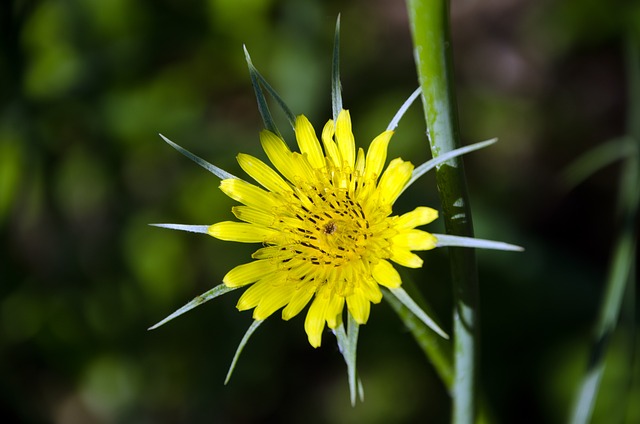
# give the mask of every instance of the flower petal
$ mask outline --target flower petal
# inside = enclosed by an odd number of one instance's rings
[[[360,280],[360,285],[359,289],[361,293],[369,302],[378,304],[382,298],[382,293],[375,279],[368,276]]]
[[[422,207],[418,207],[412,211],[404,214],[397,218],[394,223],[394,227],[399,230],[413,228],[418,226],[425,225],[435,220],[438,216],[438,211],[434,209],[428,207],[424,207],[420,206]]]
[[[298,186],[300,186],[300,180],[305,181],[313,181],[315,178],[314,170],[312,166],[308,161],[307,157],[297,152],[293,152],[291,156],[291,164],[294,170],[294,183]]]
[[[255,208],[247,206],[233,206],[232,209],[232,213],[239,219],[246,222],[261,225],[259,226],[269,227],[274,224],[275,218],[273,214],[260,209]]]
[[[276,230],[253,224],[228,221],[221,222],[211,225],[208,230],[208,234],[221,240],[228,241],[232,241],[250,243],[259,243],[266,242],[278,236],[279,232]]]
[[[349,112],[346,110],[342,110],[338,116],[335,131],[335,137],[337,144],[337,146],[341,154],[343,160],[349,168],[353,169],[355,162],[355,145],[354,136],[352,132],[352,126]]]
[[[246,205],[265,210],[270,210],[275,206],[276,202],[270,193],[248,182],[238,179],[227,179],[221,181],[220,188],[226,195],[235,200]]]
[[[326,313],[326,318],[327,324],[330,328],[334,329],[338,326],[341,321],[341,317],[344,305],[345,297],[332,294],[330,297],[329,305],[328,305]]]
[[[292,287],[287,283],[277,286],[275,286],[263,296],[253,313],[253,318],[257,320],[263,320],[288,303],[292,296]]]
[[[257,259],[267,259],[276,260],[282,262],[282,261],[293,257],[295,254],[294,252],[284,247],[279,246],[269,246],[261,248],[255,251],[251,256],[252,258]]]
[[[237,160],[242,169],[257,182],[268,190],[274,192],[291,191],[291,187],[270,167],[260,160],[250,155],[240,153],[237,157]]]
[[[406,267],[413,268],[419,268],[423,265],[423,260],[417,255],[411,252],[409,249],[396,246],[392,246],[392,255],[390,259],[395,262]]]
[[[260,141],[265,152],[272,163],[281,174],[291,182],[295,182],[295,171],[291,162],[291,151],[283,140],[275,134],[267,130],[260,131]]]
[[[271,274],[277,270],[272,261],[264,259],[266,260],[258,260],[237,266],[228,272],[223,278],[223,283],[228,287],[238,287],[253,283],[266,276]]]
[[[302,153],[307,155],[308,160],[312,167],[317,169],[325,167],[325,161],[323,152],[313,127],[307,118],[303,115],[299,115],[296,119],[295,124],[295,133],[299,148]]]
[[[315,291],[315,287],[311,285],[306,285],[296,290],[293,294],[290,300],[288,305],[283,309],[282,314],[282,320],[288,320],[297,315],[308,303],[311,299]]]
[[[364,175],[365,171],[365,159],[366,157],[362,148],[360,148],[359,147],[354,170],[354,174],[357,176],[361,176]]]
[[[388,144],[394,132],[392,131],[385,131],[374,139],[371,143],[367,152],[366,159],[366,163],[364,177],[366,181],[373,178],[377,179],[380,176],[386,160]]]
[[[354,193],[359,187],[362,183],[362,177],[364,173],[365,165],[365,155],[363,149],[359,147],[357,157],[354,170],[349,184],[349,190]]]
[[[372,267],[372,276],[379,284],[391,289],[391,288],[395,288],[400,286],[402,282],[398,271],[394,268],[392,264],[385,260],[382,260]]]
[[[431,234],[422,230],[412,229],[401,232],[391,239],[394,245],[407,248],[411,250],[429,250],[435,248],[437,243],[437,238]]]
[[[371,302],[361,293],[357,291],[355,293],[347,297],[346,299],[349,312],[350,312],[356,322],[361,325],[367,323],[370,312],[370,308]]]
[[[334,124],[333,120],[329,120],[325,125],[323,129],[322,136],[321,135],[324,148],[326,155],[330,160],[334,166],[338,168],[342,168],[342,159],[339,151],[333,139],[334,133]]]
[[[236,306],[239,311],[244,311],[256,307],[259,303],[262,298],[271,290],[272,290],[273,286],[269,278],[267,278],[258,281],[249,287],[242,295],[238,301]]]
[[[380,179],[378,187],[380,195],[380,202],[384,204],[393,204],[410,178],[413,166],[410,162],[406,162],[399,158],[392,160]]]
[[[315,349],[321,345],[322,335],[326,320],[326,314],[330,304],[331,298],[325,290],[321,291],[323,292],[317,293],[308,311],[305,321],[305,331],[308,337],[309,342]]]

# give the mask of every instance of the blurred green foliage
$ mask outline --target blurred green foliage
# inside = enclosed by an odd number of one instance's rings
[[[252,318],[235,310],[236,292],[216,300],[151,333],[144,329],[219,282],[230,267],[247,261],[253,246],[231,245],[199,235],[170,232],[146,226],[151,222],[206,224],[231,218],[232,202],[218,190],[216,179],[172,150],[156,134],[161,133],[222,168],[241,175],[233,156],[242,151],[264,158],[257,143],[260,123],[241,47],[246,43],[255,64],[296,113],[306,113],[318,130],[330,116],[330,61],[334,19],[342,12],[342,75],[345,106],[351,110],[357,142],[363,147],[382,130],[417,84],[405,8],[403,2],[258,0],[160,1],[91,0],[0,1],[0,276],[0,421],[29,423],[328,422],[335,423],[446,422],[450,401],[433,371],[387,304],[377,306],[360,334],[359,369],[365,388],[365,402],[351,409],[345,368],[329,333],[318,351],[308,347],[300,316],[285,324],[276,316],[261,327],[248,345],[228,386],[221,385],[233,353]],[[626,92],[622,44],[626,29],[640,27],[640,6],[624,1],[616,8],[598,1],[453,2],[452,21],[463,137],[470,142],[499,137],[498,145],[466,158],[477,236],[525,245],[525,254],[480,252],[483,388],[495,422],[562,422],[582,371],[611,246],[617,167],[609,167],[568,194],[557,191],[557,178],[564,166],[589,148],[623,133]],[[637,315],[622,323],[620,341],[613,341],[595,419],[607,423],[620,376],[635,375],[629,398],[640,398],[640,360],[628,370],[625,346],[640,342],[632,324]],[[407,270],[447,323],[451,299],[444,252],[425,252],[423,270]],[[420,109],[416,105],[401,122],[389,152],[418,164],[429,158]],[[419,205],[438,205],[431,175],[411,188],[397,204],[399,213]],[[638,404],[630,404],[625,422],[640,421]],[[275,115],[288,137],[284,116]]]

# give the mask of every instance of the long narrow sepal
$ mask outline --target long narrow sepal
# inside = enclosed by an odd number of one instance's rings
[[[267,81],[252,63],[249,56],[248,61],[248,65],[250,73],[255,76],[257,80],[261,85],[273,98],[280,107],[285,114],[286,117],[292,127],[295,128],[295,122],[296,118],[294,114],[282,98],[277,92]],[[245,54],[248,58],[248,53],[245,46]]]
[[[212,289],[198,296],[182,307],[161,321],[154,325],[148,328],[148,330],[153,330],[161,326],[171,320],[210,300],[227,293],[235,289],[236,287],[232,288],[228,287],[224,284],[220,284]]]
[[[338,15],[335,30],[333,51],[332,64],[332,71],[331,88],[333,120],[337,122],[338,115],[343,108],[340,77],[340,15]]]
[[[250,64],[250,71],[254,72],[259,82],[262,86],[273,98],[280,107],[284,113],[292,128],[296,128],[295,127],[296,116],[277,92],[266,80],[252,64]]]
[[[435,332],[447,340],[449,337],[446,332],[445,332],[436,324],[434,320],[430,318],[401,287],[390,289],[391,293],[403,304],[417,317],[425,324]]]
[[[359,332],[359,325],[347,311],[348,319],[348,331],[346,331],[342,322],[336,329],[332,330],[336,337],[339,349],[344,358],[347,368],[350,393],[351,406],[355,406],[356,398],[356,392],[361,401],[365,399],[362,384],[357,377],[356,366],[356,358],[357,344]]]
[[[396,129],[399,123],[399,122],[404,115],[408,109],[418,97],[421,92],[421,87],[418,87],[403,104],[398,111],[388,126],[387,131]]]
[[[180,224],[158,223],[147,224],[156,227],[174,230],[204,234],[208,234],[209,225],[192,225]]]
[[[179,152],[219,178],[222,179],[237,179],[237,177],[229,173],[199,157],[178,145],[173,142],[161,134],[159,134],[162,139],[168,144]]]
[[[274,121],[267,103],[266,99],[262,90],[256,68],[253,65],[246,46],[243,45],[243,49],[245,54],[245,58],[249,69],[251,82],[253,87],[257,102],[259,112],[261,116],[266,129],[281,137],[280,133]]]
[[[433,234],[437,239],[436,247],[445,247],[449,246],[454,247],[462,247],[497,250],[510,251],[524,251],[523,247],[507,243],[496,241],[474,238],[442,234]]]
[[[348,375],[351,399],[352,406],[355,406],[356,394],[356,360],[357,344],[359,332],[359,325],[348,311],[348,323],[347,342],[349,346],[350,362],[351,366],[348,367]],[[361,392],[361,402],[362,400],[362,389]]]
[[[439,165],[453,158],[487,147],[498,141],[497,137],[492,139],[477,143],[450,151],[430,160],[415,168],[409,181],[404,188],[403,191],[416,181],[419,178],[427,172]]]
[[[248,329],[242,339],[235,353],[231,364],[227,374],[225,380],[224,384],[226,385],[229,381],[241,353],[247,343],[252,335],[255,331],[265,320],[255,320]]]

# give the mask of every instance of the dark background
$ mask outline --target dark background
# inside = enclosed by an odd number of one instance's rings
[[[235,348],[252,320],[250,312],[236,312],[237,291],[211,302],[150,333],[145,329],[220,281],[229,268],[246,261],[255,246],[226,243],[201,235],[172,232],[146,226],[151,222],[209,224],[231,218],[232,201],[219,192],[217,179],[174,151],[159,139],[158,132],[230,172],[242,175],[234,156],[241,151],[263,158],[257,132],[262,128],[241,47],[246,43],[255,64],[296,113],[305,113],[318,131],[330,116],[330,63],[335,16],[342,14],[342,76],[344,104],[351,112],[357,144],[365,147],[386,125],[417,84],[405,3],[391,0],[328,1],[260,0],[159,1],[97,0],[20,1],[0,1],[0,239],[0,421],[10,423],[361,423],[447,422],[450,400],[428,361],[388,305],[374,306],[370,322],[360,330],[358,366],[365,390],[366,402],[350,407],[346,369],[330,333],[320,349],[310,348],[303,330],[304,313],[285,324],[276,313],[251,339],[228,386],[222,384]],[[578,380],[585,367],[589,337],[598,307],[612,245],[619,165],[608,166],[571,191],[562,190],[562,173],[568,164],[592,147],[625,133],[627,96],[624,48],[626,29],[640,25],[639,2],[493,0],[489,1],[453,1],[452,24],[462,136],[466,144],[499,136],[499,144],[465,157],[477,236],[525,245],[525,253],[480,252],[483,395],[496,422],[563,422]],[[623,394],[640,399],[640,369],[627,366],[630,318],[623,322],[613,342],[594,422],[606,422],[625,413],[613,403]],[[414,279],[448,326],[451,303],[445,250],[422,253],[424,269],[403,271],[403,277]],[[391,143],[390,154],[420,164],[429,158],[421,108],[416,104],[404,118]],[[397,203],[397,213],[438,202],[433,176],[427,176],[410,188]],[[627,410],[627,422],[640,422],[638,403]],[[619,384],[632,372],[636,380],[631,388]],[[427,228],[442,232],[441,222]],[[283,114],[275,114],[285,130]]]

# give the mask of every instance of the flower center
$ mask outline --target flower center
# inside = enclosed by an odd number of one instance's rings
[[[330,221],[330,222],[324,225],[323,229],[325,234],[330,235],[336,232],[337,228],[338,228],[336,223],[332,221]]]
[[[303,194],[298,193],[294,202],[290,203],[289,212],[296,216],[295,221],[287,221],[288,233],[293,236],[290,241],[289,247],[296,255],[297,259],[308,261],[312,264],[337,267],[361,259],[369,254],[367,247],[372,236],[371,226],[361,205],[352,199],[348,190],[334,187],[326,188],[307,187]]]

